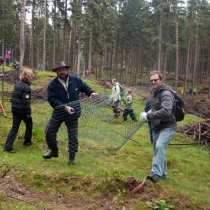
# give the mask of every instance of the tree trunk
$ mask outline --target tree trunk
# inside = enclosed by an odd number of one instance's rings
[[[67,0],[65,2],[65,9],[64,22],[63,37],[63,61],[66,62],[66,27],[67,23],[66,25],[67,17]]]
[[[44,19],[44,30],[43,45],[43,61],[42,70],[45,70],[46,68],[46,30],[47,16],[47,0],[45,0],[44,7],[44,14],[45,12]]]
[[[77,26],[78,32],[78,45],[77,60],[77,75],[80,76],[80,59],[81,61],[80,56],[80,49],[81,45],[80,47],[81,32],[80,28],[81,26],[81,21],[79,18],[78,22],[78,26],[77,24],[78,28]],[[78,3],[80,11],[82,9],[81,6],[81,1],[83,0],[79,0]]]
[[[32,7],[31,20],[31,24],[30,39],[30,46],[29,61],[29,66],[32,68],[34,68],[34,14],[35,0],[33,0]]]
[[[90,23],[90,27],[89,31],[90,29],[90,34],[88,35],[90,35],[89,39],[88,48],[88,68],[91,74],[92,68],[92,62],[91,64],[92,58],[92,23]]]
[[[192,86],[194,89],[195,85],[195,80],[197,65],[198,51],[198,37],[196,37],[196,44],[195,48],[196,46],[195,53],[195,59],[193,73]]]
[[[75,72],[75,64],[76,58],[75,60],[76,54],[76,24],[74,25],[73,38],[73,49],[72,64],[72,72]]]
[[[177,16],[176,23],[176,27],[175,25],[176,29],[175,28],[176,32],[176,63],[175,78],[175,85],[174,90],[177,91],[178,81],[178,75],[179,71],[178,73],[179,59],[179,44],[178,40],[179,36],[178,31],[178,11],[176,8],[176,18]]]
[[[162,15],[160,15],[159,30],[159,37],[160,41],[159,39],[158,52],[158,71],[161,71],[161,44],[162,30]]]
[[[185,80],[184,87],[184,97],[186,97],[187,85],[188,76],[189,66],[190,51],[190,40],[189,38],[188,45],[187,58],[186,67],[185,74],[185,78],[184,82]]]
[[[70,28],[69,37],[68,50],[68,62],[70,65],[71,61],[70,57],[71,55],[71,49],[72,35],[72,20],[70,20]]]
[[[21,5],[21,14],[20,29],[20,67],[22,67],[24,58],[25,48],[25,35],[24,37],[25,29],[25,22],[26,14],[25,16],[26,4],[26,0],[22,0]]]

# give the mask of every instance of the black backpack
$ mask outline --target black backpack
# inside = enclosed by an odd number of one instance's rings
[[[178,121],[182,121],[184,119],[185,115],[184,103],[182,99],[178,96],[176,92],[170,90],[168,90],[172,92],[175,98],[176,104],[175,112],[174,114],[177,122]],[[163,91],[166,91],[164,90],[162,91],[160,91],[159,94],[159,100],[161,103],[161,99]]]
[[[125,92],[124,88],[119,84],[118,84],[120,88],[120,95],[121,97],[124,96],[124,92]],[[116,90],[116,86],[115,84],[115,88]]]

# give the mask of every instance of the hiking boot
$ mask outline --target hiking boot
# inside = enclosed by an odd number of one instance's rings
[[[70,158],[68,162],[69,165],[74,164],[75,164],[75,159],[74,158]]]
[[[12,149],[4,149],[3,151],[11,153],[16,153],[16,150]]]
[[[33,141],[27,142],[24,141],[23,144],[25,146],[30,146],[35,143]]]
[[[69,159],[68,164],[75,164],[75,155],[69,155]]]
[[[55,150],[52,150],[46,154],[43,155],[44,160],[45,159],[49,159],[53,157],[56,158],[58,157],[58,149],[53,149]]]
[[[160,179],[158,177],[152,174],[151,174],[147,176],[147,180],[148,179],[154,183],[155,183]]]

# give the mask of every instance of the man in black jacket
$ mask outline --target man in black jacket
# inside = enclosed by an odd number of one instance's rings
[[[46,136],[46,140],[48,147],[51,151],[43,155],[43,159],[49,159],[53,157],[55,158],[58,157],[58,147],[56,137],[56,135],[62,123],[65,122],[68,131],[69,149],[69,164],[75,164],[75,156],[78,150],[78,118],[80,117],[81,111],[79,100],[79,94],[80,92],[84,93],[90,97],[99,95],[96,93],[84,82],[77,76],[68,74],[68,70],[70,66],[65,65],[64,61],[59,61],[56,65],[51,71],[56,72],[57,76],[49,83],[47,93],[48,102],[49,102],[53,109],[52,115],[46,127],[45,132]]]

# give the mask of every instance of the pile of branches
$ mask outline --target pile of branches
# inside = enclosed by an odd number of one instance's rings
[[[8,83],[9,84],[15,84],[20,80],[19,76],[20,78],[20,71],[16,70],[10,70],[12,71],[8,71],[4,72],[4,81]]]
[[[193,137],[194,141],[198,143],[200,145],[205,145],[207,148],[210,144],[210,119],[207,119],[202,122],[196,123],[186,124],[183,126],[177,128],[177,132],[183,133],[189,135]]]
[[[198,116],[202,118],[210,118],[210,104],[207,100],[203,99],[199,99],[191,98],[187,97],[189,98],[185,99],[184,98],[185,108],[186,113],[191,114]]]

